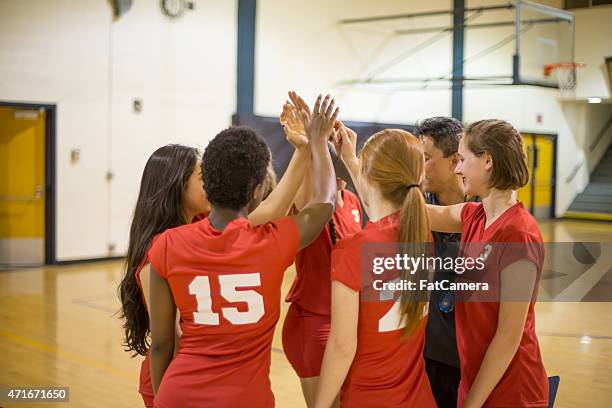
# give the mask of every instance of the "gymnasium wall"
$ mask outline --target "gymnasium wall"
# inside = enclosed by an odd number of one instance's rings
[[[591,97],[611,98],[612,84],[607,83],[606,77],[604,57],[612,57],[612,9],[612,5],[591,8],[574,10],[576,18],[576,60],[580,62],[586,62],[587,66],[579,71],[577,96],[584,98]]]
[[[175,141],[202,147],[218,130],[230,124],[235,109],[236,69],[236,0],[195,0],[196,8],[174,22],[163,15],[157,0],[135,0],[129,12],[114,22],[109,2],[104,0],[0,0],[0,101],[57,103],[57,259],[61,261],[124,254],[127,241],[127,231],[144,163],[155,147]],[[311,101],[321,89],[334,92],[342,108],[341,117],[351,121],[411,124],[430,115],[450,115],[451,91],[433,83],[425,91],[411,84],[337,85],[340,81],[353,79],[383,70],[386,64],[433,34],[397,37],[390,35],[395,23],[342,27],[337,26],[338,19],[451,8],[451,0],[414,1],[394,0],[353,0],[294,2],[259,0],[257,9],[255,114],[266,116],[277,116],[288,89],[296,89]],[[608,134],[593,152],[586,147],[604,113],[592,104],[559,102],[555,90],[526,87],[508,87],[464,90],[464,115],[466,122],[492,116],[507,119],[521,130],[557,133],[559,137],[557,212],[560,216],[587,183],[589,173],[610,138]],[[580,75],[579,96],[607,96],[600,67],[603,55],[612,55],[611,35],[612,7],[576,11],[576,59],[589,65]],[[446,36],[385,71],[383,77],[441,76],[451,71],[452,36]],[[510,72],[511,49],[503,49],[469,66],[469,74]],[[491,42],[491,30],[468,33],[466,56],[472,55]],[[404,21],[404,28],[451,25],[451,16]],[[500,0],[469,0],[467,6],[497,4]],[[71,164],[70,155],[72,149],[80,149],[81,160]],[[135,98],[142,100],[143,111],[135,114],[132,104]],[[502,12],[487,17],[487,22],[502,17]],[[551,0],[546,3],[559,7],[561,0]],[[106,178],[109,169],[114,177],[109,183]],[[575,171],[576,175],[569,181],[565,180]]]
[[[412,124],[425,117],[451,114],[451,92],[432,82],[426,91],[413,84],[342,84],[346,79],[367,78],[373,73],[381,78],[438,77],[452,71],[452,35],[438,38],[429,46],[384,71],[384,67],[421,42],[434,37],[435,33],[424,33],[408,36],[392,36],[393,30],[452,25],[451,15],[353,25],[338,25],[340,19],[449,9],[453,6],[451,0],[434,0],[426,2],[395,0],[378,0],[373,7],[371,0],[356,0],[293,2],[289,3],[281,0],[265,0],[258,4],[255,111],[262,115],[277,115],[288,89],[295,89],[311,101],[319,91],[332,91],[341,105],[341,118],[363,121]],[[599,150],[591,152],[586,146],[593,137],[594,122],[579,128],[575,121],[576,117],[592,117],[591,111],[601,109],[582,103],[559,102],[559,91],[544,88],[504,86],[492,88],[465,88],[464,93],[464,121],[469,122],[486,118],[506,119],[522,131],[558,134],[558,150],[556,215],[562,215],[575,197],[588,184],[589,170],[599,159]],[[612,55],[612,27],[602,21],[612,21],[612,6],[576,12],[576,59],[593,67],[601,65],[604,55]],[[471,62],[464,68],[467,75],[511,74],[512,42],[485,57]],[[465,56],[469,58],[512,33],[512,28],[467,30]],[[606,95],[602,72],[592,69],[580,73],[579,81],[584,81],[578,91],[578,96]],[[508,20],[513,14],[506,11],[494,11],[473,19],[478,23]],[[466,7],[504,3],[498,0],[466,0]],[[539,1],[556,8],[562,6],[562,0]],[[533,50],[533,44],[526,40],[523,48]],[[567,181],[573,171],[577,174]]]
[[[264,115],[278,115],[288,89],[295,89],[311,102],[321,90],[332,92],[341,105],[341,116],[346,120],[395,123],[410,123],[415,118],[423,117],[434,111],[444,115],[450,114],[450,91],[446,89],[431,89],[424,91],[406,91],[396,84],[375,86],[364,84],[345,86],[337,85],[341,81],[366,77],[368,73],[381,68],[388,61],[415,45],[415,37],[394,37],[389,32],[398,24],[394,22],[342,27],[337,24],[339,19],[430,10],[437,7],[426,2],[394,0],[377,0],[375,6],[368,0],[342,0],[330,2],[322,0],[306,2],[287,2],[280,0],[259,1],[257,14],[255,108],[256,113]],[[426,48],[403,64],[396,65],[384,73],[386,77],[428,76],[430,72],[445,73],[451,68],[452,39],[449,35],[436,43],[436,47]],[[422,24],[443,25],[452,22],[449,17],[426,18]]]
[[[57,259],[61,261],[124,254],[126,245],[128,226],[135,202],[140,178],[146,160],[155,148],[166,143],[184,143],[201,147],[222,128],[229,125],[235,108],[236,2],[229,0],[195,1],[197,7],[173,22],[162,14],[158,1],[134,1],[131,10],[114,22],[110,2],[103,0],[6,0],[0,2],[0,101],[57,103],[57,229],[56,233]],[[135,98],[142,99],[143,111],[135,114],[132,105]],[[70,155],[72,149],[80,149],[80,161],[71,164]],[[111,182],[105,179],[109,170],[114,174]],[[109,244],[114,244],[115,250],[109,252]]]

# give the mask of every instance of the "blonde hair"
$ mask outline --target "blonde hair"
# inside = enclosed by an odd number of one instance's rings
[[[368,139],[360,153],[361,163],[361,172],[371,184],[379,188],[382,195],[385,199],[401,208],[398,223],[399,228],[398,239],[402,253],[414,258],[422,257],[431,241],[430,226],[423,195],[420,189],[414,186],[420,183],[424,167],[424,159],[422,145],[418,139],[409,132],[398,129],[386,129],[375,134]],[[421,296],[418,291],[403,291],[400,308],[402,321],[406,323],[405,334],[410,334],[422,321],[426,299]],[[427,279],[427,271],[425,267],[413,272],[406,270],[401,272],[401,279],[418,283],[422,279]]]

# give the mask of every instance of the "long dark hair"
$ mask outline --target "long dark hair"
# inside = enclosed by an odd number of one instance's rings
[[[134,351],[133,356],[146,354],[149,348],[149,317],[136,278],[135,273],[144,260],[153,238],[164,230],[182,225],[187,222],[183,213],[183,196],[198,159],[198,152],[194,148],[174,144],[158,148],[148,160],[143,171],[140,188],[131,226],[124,274],[118,289],[121,305],[120,317],[125,320],[123,324],[125,351]]]
[[[338,238],[337,233],[335,226],[335,224],[332,217],[329,221],[328,223],[329,229],[330,238],[333,246],[337,243]]]

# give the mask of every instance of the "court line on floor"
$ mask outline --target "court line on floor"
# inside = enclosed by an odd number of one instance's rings
[[[28,337],[4,331],[0,331],[0,337],[5,337],[10,341],[54,355],[57,357],[82,365],[95,368],[116,376],[133,381],[137,376],[126,371],[118,369],[98,361],[82,357],[74,353],[68,352],[63,350],[58,347],[49,345],[30,338]]]
[[[600,335],[579,334],[569,333],[564,333],[544,332],[536,332],[537,336],[558,337],[574,338],[578,338],[589,337],[590,339],[605,340],[612,340],[612,336]]]
[[[100,311],[101,311],[113,314],[117,312],[119,310],[117,310],[91,302],[86,300],[76,298],[72,300],[72,303],[75,304],[95,310]]]

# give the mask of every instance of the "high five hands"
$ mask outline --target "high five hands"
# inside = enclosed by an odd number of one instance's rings
[[[298,149],[308,144],[313,138],[312,132],[316,132],[317,136],[321,141],[330,140],[329,148],[332,155],[332,160],[337,176],[346,181],[351,185],[355,177],[359,164],[356,154],[357,136],[355,132],[345,126],[341,121],[337,120],[339,110],[334,108],[335,102],[329,95],[323,100],[322,94],[317,98],[315,109],[318,118],[314,118],[314,114],[302,98],[293,91],[288,92],[289,98],[284,105],[280,120],[288,140]]]
[[[357,134],[352,130],[344,125],[342,122],[337,120],[334,125],[336,136],[335,147],[340,154],[341,158],[347,167],[351,164],[357,162],[358,160],[356,153],[357,141]]]
[[[302,113],[304,111],[309,119],[311,112],[308,106],[300,96],[295,91],[291,91],[288,93],[290,101],[288,99],[283,106],[283,110],[280,116],[280,121],[288,141],[297,149],[304,147],[308,144],[309,140],[306,131]]]
[[[339,112],[339,108],[335,106],[335,102],[329,94],[323,99],[322,95],[319,95],[315,103],[312,113],[309,115],[307,111],[302,109],[300,113],[305,125],[306,132],[311,142],[316,143],[326,143],[333,130],[334,123],[335,123]]]

